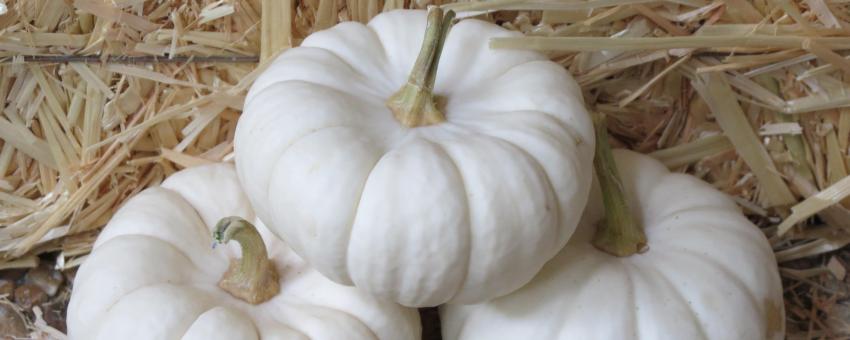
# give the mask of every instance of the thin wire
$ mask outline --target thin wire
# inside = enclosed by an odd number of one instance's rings
[[[67,63],[71,62],[94,63],[142,64],[169,63],[259,63],[259,56],[175,56],[171,57],[165,56],[138,56],[116,55],[105,56],[93,55],[24,55],[22,56],[5,57],[0,59],[0,64],[19,63]]]

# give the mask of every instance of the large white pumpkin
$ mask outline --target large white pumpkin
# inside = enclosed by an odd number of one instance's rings
[[[256,226],[263,238],[272,262],[280,276],[279,293],[266,302],[254,305],[231,296],[217,285],[232,259],[240,256],[240,248],[234,243],[212,249],[212,227],[223,217],[238,216],[251,220],[254,214],[240,187],[232,165],[218,164],[188,169],[175,174],[158,187],[148,189],[129,200],[115,215],[97,239],[90,257],[84,262],[75,278],[67,319],[70,338],[83,340],[111,339],[238,339],[242,340],[259,339],[420,339],[420,326],[417,311],[374,298],[353,288],[333,283],[311,268],[260,224]]]
[[[444,340],[475,339],[516,339],[651,340],[674,339],[737,340],[784,339],[784,314],[781,284],[772,250],[763,234],[742,215],[730,199],[707,184],[691,176],[671,173],[654,159],[629,151],[615,150],[615,156],[627,197],[633,211],[644,227],[649,247],[647,252],[626,257],[616,257],[596,249],[591,243],[596,224],[602,217],[601,199],[595,190],[578,230],[565,248],[541,270],[531,283],[516,292],[484,304],[472,305],[446,305],[441,310]]]
[[[378,15],[367,25],[349,21],[308,36],[300,47],[286,51],[258,78],[248,94],[234,139],[238,175],[261,220],[306,260],[331,279],[410,306],[431,306],[449,301],[471,303],[504,295],[524,285],[566,242],[576,226],[590,189],[594,131],[576,83],[563,68],[535,52],[488,49],[488,39],[519,34],[479,20],[462,20],[451,30],[440,58],[434,93],[445,100],[443,123],[409,128],[397,121],[385,103],[406,81],[422,45],[426,24],[426,11],[394,11]]]

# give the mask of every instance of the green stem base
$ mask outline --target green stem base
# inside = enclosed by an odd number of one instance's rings
[[[451,28],[455,14],[452,10],[445,13],[438,7],[434,7],[429,10],[425,35],[420,52],[406,83],[386,101],[386,105],[391,111],[396,119],[404,126],[411,128],[436,124],[447,121],[440,105],[439,100],[433,93],[433,89],[440,57],[447,35]]]
[[[240,244],[242,251],[242,258],[231,260],[229,267],[218,283],[219,287],[235,297],[252,304],[259,304],[268,300],[277,295],[280,291],[279,276],[274,264],[268,258],[267,251],[260,235],[252,224],[239,217],[228,217],[218,221],[213,235],[217,243],[224,244],[233,239]]]
[[[606,218],[598,224],[592,243],[597,249],[615,256],[623,257],[647,251],[647,239],[643,229],[638,220],[633,214],[628,204],[608,138],[605,117],[601,115],[595,115],[594,121],[596,136],[596,154],[594,160],[594,166],[601,189]]]

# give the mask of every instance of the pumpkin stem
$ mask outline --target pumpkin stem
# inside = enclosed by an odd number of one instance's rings
[[[618,257],[623,257],[643,252],[647,249],[647,240],[643,228],[633,214],[628,204],[608,138],[606,120],[604,115],[598,114],[593,116],[596,135],[596,152],[594,160],[594,167],[601,188],[606,217],[598,224],[592,243],[597,249]]]
[[[225,244],[231,240],[237,241],[242,249],[242,259],[233,259],[219,282],[219,287],[236,297],[252,304],[257,304],[267,301],[279,293],[279,277],[276,269],[268,258],[267,251],[261,236],[253,225],[240,217],[231,216],[221,219],[217,224],[213,233],[214,240],[220,244]]]
[[[409,76],[407,83],[388,99],[386,104],[398,121],[405,126],[410,128],[440,123],[446,120],[444,113],[438,107],[437,99],[433,94],[433,89],[442,48],[452,25],[455,13],[450,10],[444,14],[442,9],[438,7],[433,7],[429,10],[425,35],[420,52]]]

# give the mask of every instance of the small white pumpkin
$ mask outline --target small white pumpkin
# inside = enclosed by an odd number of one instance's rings
[[[237,240],[244,248],[239,248],[235,242],[215,249],[210,247],[213,240],[211,228],[223,217],[236,216],[251,220],[254,214],[241,189],[232,165],[216,164],[187,169],[171,176],[159,187],[148,189],[129,200],[115,215],[97,239],[93,251],[76,274],[67,319],[71,339],[89,340],[104,339],[315,339],[420,339],[420,326],[417,311],[373,298],[352,288],[333,283],[308,266],[283,243],[278,240],[260,224],[255,229],[245,222],[239,230],[234,227],[236,219],[229,219],[218,225],[218,238]],[[239,299],[219,287],[219,281],[232,259],[234,264],[229,272],[242,270],[251,256],[257,256],[255,272],[268,282],[258,282],[260,304],[253,304]],[[234,260],[244,252],[245,257],[238,261]],[[252,274],[249,267],[242,274]]]
[[[653,340],[658,339],[755,340],[784,338],[784,314],[781,284],[773,253],[764,235],[741,214],[737,206],[723,194],[692,176],[669,173],[663,165],[652,158],[629,151],[618,150],[614,152],[628,201],[637,220],[644,226],[648,248],[644,253],[619,258],[597,249],[592,243],[596,223],[602,218],[602,202],[598,190],[594,189],[588,208],[576,233],[565,248],[526,286],[511,294],[484,304],[444,306],[441,311],[444,340],[473,339],[617,339]]]
[[[490,23],[466,19],[456,24],[442,45],[450,19],[434,13],[425,39],[426,11],[393,11],[378,15],[368,25],[346,22],[308,36],[300,47],[286,51],[256,80],[247,97],[235,136],[236,165],[241,181],[260,218],[295,251],[331,279],[410,306],[432,306],[449,301],[471,303],[507,294],[527,283],[543,265],[562,248],[574,230],[587,199],[592,175],[593,132],[578,85],[563,68],[536,52],[489,49],[489,38],[520,35]]]

